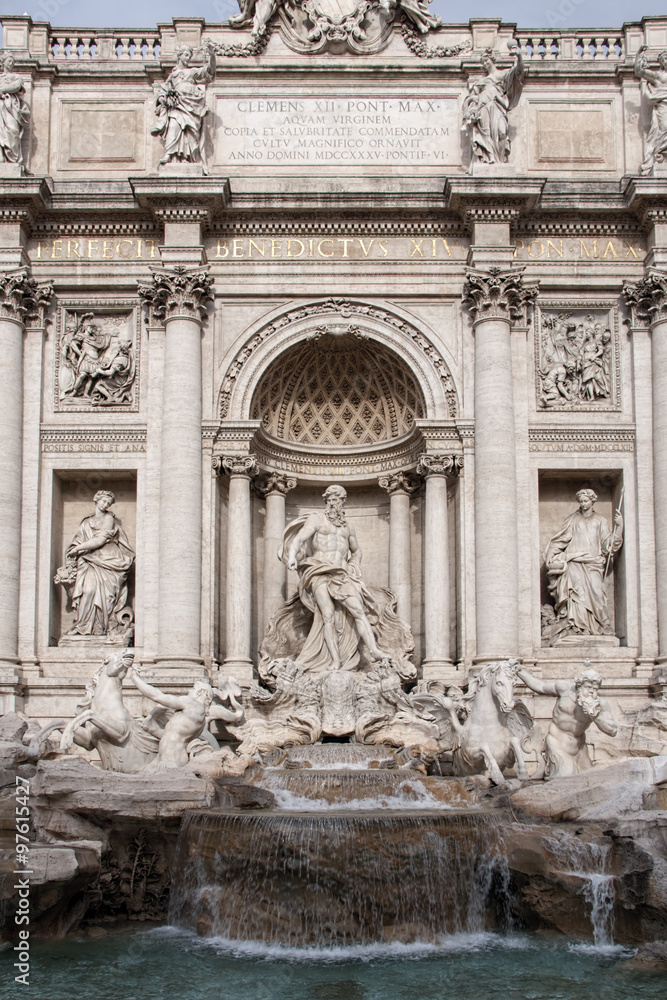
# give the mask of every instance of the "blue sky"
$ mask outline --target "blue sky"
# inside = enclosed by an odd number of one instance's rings
[[[433,0],[431,10],[437,13],[446,21],[463,21],[470,17],[501,17],[524,28],[557,27],[618,27],[625,21],[638,20],[643,15],[667,15],[667,0],[574,0],[545,0],[541,4],[530,0],[474,0],[468,5],[451,4],[446,0]],[[172,16],[203,16],[209,21],[225,20],[230,13],[238,10],[237,0],[197,0],[193,2],[174,0],[168,4],[154,0],[117,0],[111,3],[89,0],[3,0],[2,13],[28,13],[36,20],[48,20],[55,26],[149,27],[160,21],[170,20]]]

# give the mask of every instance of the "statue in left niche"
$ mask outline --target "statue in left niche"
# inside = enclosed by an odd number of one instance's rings
[[[24,164],[22,148],[23,135],[30,116],[30,109],[24,100],[25,88],[21,77],[13,72],[15,64],[14,57],[8,53],[0,55],[0,163],[16,164],[22,174],[24,170]]]
[[[128,315],[110,315],[96,322],[92,312],[82,314],[68,313],[65,320],[65,331],[60,340],[59,397],[62,406],[87,404],[94,406],[126,406],[132,404],[136,369],[133,343],[126,334],[128,321]]]
[[[115,502],[115,496],[111,491],[101,490],[94,495],[95,512],[82,520],[66,552],[65,565],[57,570],[54,582],[65,587],[75,618],[73,625],[60,642],[65,644],[82,639],[104,639],[108,642],[127,644],[134,632],[133,613],[128,603],[128,575],[134,563],[135,555],[119,520],[109,509]]]
[[[159,124],[151,130],[151,134],[158,136],[164,141],[165,149],[160,165],[168,165],[173,161],[201,164],[203,173],[208,176],[209,171],[206,158],[204,121],[209,109],[206,104],[206,84],[214,80],[216,69],[216,57],[213,43],[206,41],[203,46],[205,61],[202,67],[192,67],[193,49],[189,46],[181,46],[176,53],[177,63],[164,84],[160,87],[156,101],[156,114]]]

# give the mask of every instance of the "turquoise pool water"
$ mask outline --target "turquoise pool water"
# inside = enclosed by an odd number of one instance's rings
[[[99,939],[76,935],[62,942],[32,944],[30,987],[14,985],[11,953],[1,953],[2,981],[0,996],[61,1000],[228,1000],[595,1000],[666,1000],[667,976],[629,970],[625,964],[633,952],[619,948],[596,950],[590,945],[569,943],[559,938],[523,935],[473,934],[444,938],[439,945],[374,945],[349,949],[294,950],[198,937],[191,933],[165,927],[142,930],[131,928],[111,931]]]

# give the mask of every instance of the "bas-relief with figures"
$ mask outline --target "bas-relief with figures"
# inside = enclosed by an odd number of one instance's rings
[[[226,24],[183,18],[138,32],[62,31],[26,16],[4,16],[0,106],[0,341],[4,419],[0,433],[5,489],[0,496],[0,686],[4,759],[39,766],[40,836],[91,841],[91,828],[66,797],[89,790],[145,819],[164,790],[161,817],[216,806],[231,837],[238,803],[260,807],[272,822],[282,802],[372,803],[371,812],[454,803],[477,833],[478,813],[507,795],[535,818],[565,799],[584,824],[596,818],[585,791],[635,767],[648,812],[664,797],[664,661],[667,657],[667,397],[661,373],[667,362],[667,198],[662,190],[665,17],[645,18],[587,36],[559,29],[547,38],[491,18],[444,24],[423,0],[248,0]],[[212,871],[218,868],[216,811],[195,812],[191,832]],[[224,928],[207,887],[194,924]]]

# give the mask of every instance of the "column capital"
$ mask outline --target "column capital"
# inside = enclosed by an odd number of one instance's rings
[[[404,493],[410,496],[416,492],[421,486],[421,481],[419,476],[403,471],[399,471],[394,473],[383,475],[378,478],[378,485],[391,496],[397,493]]]
[[[213,298],[211,290],[215,280],[208,274],[210,266],[190,268],[182,264],[171,267],[152,268],[152,281],[148,283],[138,282],[138,295],[149,307],[151,323],[164,324],[173,318],[191,319],[201,323],[206,316],[207,305]]]
[[[285,496],[297,486],[297,478],[274,472],[262,475],[254,484],[255,491],[262,497],[265,498],[271,495],[278,494]]]
[[[52,282],[38,282],[30,276],[26,267],[10,271],[0,271],[0,318],[9,319],[27,326],[44,327],[46,322],[46,313],[53,291]]]
[[[467,268],[463,296],[463,303],[468,306],[475,323],[489,319],[503,319],[511,324],[525,320],[526,308],[537,298],[538,286],[537,282],[524,284],[524,267],[507,269],[495,266],[483,269]]]
[[[250,480],[259,474],[259,470],[256,457],[252,455],[244,456],[232,456],[228,457],[220,456],[215,456],[212,461],[212,466],[218,475],[228,474],[232,478],[245,478]]]
[[[631,323],[632,327],[650,326],[654,323],[667,320],[667,273],[651,267],[643,279],[635,283],[625,282],[623,288],[623,296],[631,314]]]
[[[458,476],[461,472],[463,468],[463,456],[457,455],[423,454],[420,457],[417,467],[417,474],[422,477],[427,478],[437,476]]]

